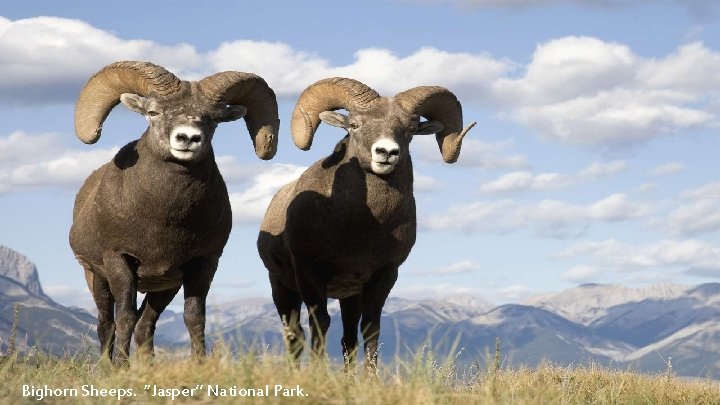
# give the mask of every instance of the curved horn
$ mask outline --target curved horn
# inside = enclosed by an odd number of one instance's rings
[[[321,80],[307,87],[300,96],[294,109],[291,120],[291,131],[294,143],[302,150],[308,150],[312,143],[314,134],[320,122],[319,114],[324,111],[343,109],[348,110],[352,107],[366,108],[373,100],[379,97],[378,93],[361,82],[351,79],[335,77]]]
[[[160,66],[147,62],[123,61],[107,65],[91,77],[81,91],[75,109],[75,131],[79,139],[88,144],[94,143],[99,139],[104,121],[112,109],[119,103],[121,93],[131,93],[146,96],[150,93],[161,95],[169,95],[179,91],[182,82],[177,77]]]
[[[394,99],[404,108],[412,113],[422,116],[429,120],[441,121],[445,128],[439,133],[435,135],[444,161],[448,163],[455,163],[459,157],[462,141],[465,135],[475,124],[474,122],[463,130],[462,123],[462,107],[454,94],[445,88],[436,86],[419,86],[397,94]]]
[[[199,85],[202,92],[213,101],[241,105],[247,107],[247,113],[244,118],[254,146],[256,154],[259,158],[266,160],[271,159],[276,154],[277,148],[279,125],[278,107],[274,91],[269,87],[263,78],[254,74],[232,71],[227,71],[214,74],[199,81]]]

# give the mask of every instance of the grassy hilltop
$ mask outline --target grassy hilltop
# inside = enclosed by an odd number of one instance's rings
[[[238,354],[220,348],[201,363],[169,354],[159,354],[153,360],[133,359],[130,367],[118,370],[96,362],[93,355],[83,354],[57,359],[38,354],[0,356],[0,403],[211,403],[248,403],[367,404],[694,404],[720,404],[720,384],[710,380],[686,380],[672,376],[671,370],[664,374],[652,376],[603,368],[592,364],[573,368],[564,368],[546,364],[534,369],[504,369],[495,365],[456,370],[451,361],[439,363],[427,352],[394,366],[380,366],[378,378],[368,378],[360,365],[355,375],[347,375],[338,364],[304,364],[300,369],[290,366],[285,356],[271,353]]]

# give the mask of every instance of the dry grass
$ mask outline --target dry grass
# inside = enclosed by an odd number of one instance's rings
[[[305,364],[299,369],[290,365],[284,356],[271,353],[234,353],[220,347],[203,364],[163,353],[150,360],[134,358],[129,368],[117,369],[96,362],[91,354],[83,353],[59,359],[48,358],[38,353],[0,357],[0,403],[37,403],[37,396],[23,396],[23,384],[42,390],[45,385],[53,389],[76,389],[65,396],[46,396],[42,403],[117,403],[117,395],[131,395],[123,399],[123,403],[218,402],[241,403],[376,404],[697,404],[720,404],[720,384],[709,380],[686,381],[668,374],[649,376],[626,371],[611,370],[592,365],[573,368],[559,367],[547,364],[535,369],[496,369],[495,364],[481,370],[474,366],[459,371],[449,362],[440,365],[429,352],[423,352],[406,362],[392,367],[380,367],[379,377],[367,377],[359,366],[357,373],[348,376],[338,364]],[[230,389],[259,389],[263,392],[267,384],[269,396],[240,396],[244,392],[236,392],[235,396],[215,397],[208,391],[208,386],[224,388],[231,395]],[[276,394],[275,385],[285,388],[302,388],[303,396],[285,397],[281,391]],[[165,389],[175,389],[176,399],[171,400],[172,391],[163,391],[164,396],[153,394],[153,386]],[[84,396],[91,384],[96,390],[107,389],[104,396],[97,390],[94,396]],[[193,392],[188,389],[202,386]]]

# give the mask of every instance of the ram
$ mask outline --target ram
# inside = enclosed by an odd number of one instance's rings
[[[292,114],[291,131],[295,145],[304,150],[309,149],[320,121],[346,129],[348,134],[339,142],[331,155],[313,164],[295,181],[281,188],[271,201],[262,223],[257,243],[260,256],[268,270],[274,303],[285,327],[288,350],[300,357],[304,344],[304,332],[299,321],[302,302],[309,309],[314,354],[323,353],[325,336],[330,323],[327,305],[327,297],[339,298],[343,327],[342,348],[348,363],[353,362],[358,344],[358,322],[364,338],[366,365],[375,367],[382,307],[398,276],[398,267],[406,260],[416,239],[416,214],[413,193],[413,169],[408,147],[414,135],[435,133],[443,159],[450,164],[459,157],[462,139],[473,124],[463,130],[461,105],[453,93],[442,87],[422,86],[402,92],[391,98],[381,97],[369,87],[353,79],[331,78],[316,82],[302,93]],[[348,110],[348,116],[338,113],[338,108]]]
[[[196,82],[182,81],[162,67],[150,63],[125,61],[110,64],[91,77],[80,93],[75,112],[75,133],[84,143],[95,143],[100,136],[102,124],[112,108],[121,102],[128,108],[145,116],[149,125],[141,137],[120,149],[113,159],[92,173],[77,194],[70,233],[70,245],[83,270],[98,311],[97,330],[103,356],[119,364],[127,363],[132,333],[140,351],[152,353],[155,327],[159,316],[182,286],[184,291],[184,320],[190,334],[192,354],[199,357],[205,354],[205,300],[233,223],[227,189],[216,164],[211,141],[218,123],[232,121],[244,117],[258,156],[262,159],[271,159],[276,151],[279,122],[275,95],[262,78],[253,74],[229,71],[215,74]],[[137,309],[137,291],[146,293],[141,308]]]

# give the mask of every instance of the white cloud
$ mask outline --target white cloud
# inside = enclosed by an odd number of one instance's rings
[[[484,184],[480,187],[480,191],[489,192],[543,191],[565,189],[569,187],[577,185],[602,177],[616,174],[626,169],[627,165],[624,161],[613,161],[605,163],[596,162],[579,171],[579,173],[567,175],[558,173],[541,173],[535,174],[529,171],[519,171],[506,174]]]
[[[495,299],[499,301],[510,301],[517,302],[531,295],[531,289],[525,285],[521,284],[515,284],[501,289],[496,295]]]
[[[578,6],[591,7],[600,9],[609,7],[620,8],[644,5],[653,3],[646,0],[403,0],[405,1],[419,3],[445,3],[454,4],[461,6],[499,8],[511,8],[540,7],[567,4]],[[685,8],[694,16],[700,18],[705,18],[717,8],[717,3],[713,0],[656,0],[655,3],[677,4]]]
[[[66,306],[73,306],[85,309],[94,313],[96,312],[96,306],[89,291],[85,288],[78,288],[66,285],[48,285],[43,287],[43,291],[55,301]]]
[[[632,68],[637,62],[637,58],[627,46],[621,44],[604,42],[596,38],[571,36],[542,43],[536,49],[531,62],[527,67],[524,76],[518,79],[502,78],[494,83],[496,91],[510,103],[514,100],[520,100],[527,105],[550,104],[579,97],[596,91],[600,88],[611,88],[627,83],[632,77]]]
[[[598,269],[592,266],[582,265],[570,267],[563,275],[563,278],[568,281],[575,283],[583,283],[593,281],[599,274]]]
[[[513,118],[537,131],[545,137],[569,144],[575,145],[620,147],[639,143],[661,135],[711,124],[715,118],[712,113],[688,106],[695,100],[685,95],[669,91],[641,90],[634,90],[626,88],[617,88],[610,90],[604,90],[588,95],[552,103],[533,106],[521,106],[515,110]]]
[[[502,116],[515,120],[546,138],[569,144],[606,147],[633,144],[687,129],[717,124],[715,113],[710,105],[720,88],[720,74],[717,70],[720,53],[698,42],[684,45],[671,54],[657,58],[647,58],[637,55],[625,44],[604,41],[596,38],[569,36],[540,43],[526,66],[482,53],[452,52],[426,47],[401,56],[388,49],[370,48],[357,50],[352,61],[344,65],[335,64],[322,56],[296,49],[285,43],[242,40],[226,42],[206,52],[200,52],[189,44],[161,45],[149,40],[121,38],[81,21],[54,17],[39,17],[13,21],[0,17],[0,49],[4,62],[0,68],[0,101],[34,103],[74,100],[78,91],[90,75],[106,64],[118,60],[150,60],[163,65],[183,79],[196,79],[221,70],[244,70],[262,75],[280,97],[294,97],[309,84],[324,77],[341,76],[356,78],[388,96],[418,85],[442,85],[454,91],[462,102],[480,102],[500,108]],[[493,149],[503,146],[476,141],[471,133],[463,148],[460,164],[485,167],[521,167],[527,163],[524,155],[495,156]]]
[[[720,54],[709,49],[703,44],[699,42],[694,42],[682,46],[674,53],[663,58],[647,60],[638,73],[639,78],[646,86],[654,88],[668,88],[702,93],[709,90],[717,90],[720,85],[720,73],[717,68],[720,63]]]
[[[90,148],[86,150],[68,148],[63,145],[59,135],[52,133],[30,134],[19,130],[4,137],[0,136],[0,195],[27,190],[33,190],[48,187],[65,187],[77,190],[92,171],[109,162],[118,151],[120,147],[100,148]],[[242,163],[232,156],[219,156],[215,159],[227,184],[242,184],[256,178],[266,170],[263,165]],[[433,179],[422,177],[421,182],[426,189],[433,188]]]
[[[243,191],[238,193],[231,193],[230,198],[233,215],[233,220],[236,224],[251,225],[259,225],[272,198],[279,189],[286,184],[298,178],[306,168],[304,167],[291,164],[285,164],[275,163],[269,168],[260,173],[253,178],[253,184]]]
[[[665,164],[657,166],[650,171],[650,174],[654,176],[663,176],[677,173],[682,171],[686,167],[682,163],[676,162],[670,162]]]
[[[369,48],[356,51],[352,62],[346,65],[333,65],[321,56],[297,50],[284,43],[247,40],[239,40],[222,43],[215,49],[202,53],[189,44],[166,46],[148,40],[124,39],[79,20],[51,17],[38,17],[13,21],[0,17],[0,49],[4,62],[0,68],[0,97],[6,101],[27,102],[71,101],[88,78],[102,66],[118,60],[147,60],[162,65],[182,78],[194,80],[215,72],[225,70],[249,71],[261,75],[280,96],[296,96],[307,86],[315,81],[326,77],[339,76],[351,77],[362,81],[388,96],[418,85],[440,85],[459,90],[463,100],[487,99],[490,95],[490,83],[512,67],[509,61],[498,60],[484,54],[454,53],[427,47],[404,56],[398,55],[387,49]]]
[[[687,190],[681,193],[682,202],[670,211],[665,218],[653,222],[655,225],[659,225],[669,231],[672,235],[692,236],[704,233],[714,232],[720,230],[720,182],[713,182],[693,189]]]
[[[457,262],[451,264],[427,270],[419,271],[414,271],[410,274],[417,276],[442,276],[462,274],[475,272],[480,269],[480,265],[471,260],[465,260]]]
[[[20,163],[29,159],[38,159],[41,157],[51,157],[60,143],[57,134],[49,133],[37,134],[31,135],[22,131],[16,131],[4,137],[0,137],[0,165],[5,166]]]
[[[240,162],[236,157],[228,155],[224,155],[222,156],[216,156],[215,160],[222,175],[225,182],[229,184],[246,182],[250,180],[255,176],[261,173],[265,169],[264,165],[253,163],[252,164]]]
[[[546,199],[536,202],[518,202],[511,200],[491,201],[481,201],[450,207],[445,213],[422,216],[420,220],[421,229],[434,231],[447,230],[459,230],[465,232],[495,232],[504,233],[524,229],[543,236],[562,238],[582,232],[589,224],[596,222],[601,223],[632,220],[650,213],[650,208],[647,204],[631,201],[626,194],[613,194],[605,198],[588,204],[573,204],[563,201]]]
[[[513,154],[506,151],[514,145],[511,141],[489,142],[473,139],[475,129],[472,129],[463,140],[460,156],[456,164],[461,167],[475,167],[489,170],[493,170],[513,168],[522,168],[528,166],[527,157],[521,154]],[[414,157],[419,158],[422,162],[435,163],[443,162],[442,160],[438,146],[434,136],[417,136],[413,139],[411,148]]]
[[[42,134],[34,135],[21,132],[16,132],[4,137],[0,137],[0,195],[30,189],[36,189],[49,186],[60,186],[77,188],[91,172],[109,161],[117,152],[119,148],[83,150],[66,149],[62,145],[58,136],[54,134]]]
[[[716,199],[705,199],[680,205],[669,213],[665,221],[665,225],[670,229],[673,234],[688,235],[696,235],[702,233],[715,231],[720,229],[720,200]]]
[[[3,57],[3,62],[0,66],[0,97],[6,101],[27,102],[45,102],[72,100],[90,75],[104,65],[119,60],[150,60],[180,72],[197,67],[202,59],[192,46],[185,44],[163,46],[148,40],[126,40],[92,26],[83,21],[54,17],[38,17],[13,21],[0,17],[0,53]]]
[[[429,47],[423,48],[403,58],[386,49],[376,48],[361,49],[355,52],[353,63],[342,66],[331,66],[329,61],[316,55],[294,50],[287,44],[240,40],[223,44],[208,55],[212,68],[216,70],[247,70],[261,74],[279,95],[297,95],[308,85],[319,79],[336,76],[353,78],[363,82],[388,96],[415,86],[432,84],[461,89],[465,99],[485,98],[489,93],[488,84],[510,68],[510,62],[500,61],[486,55],[465,53],[452,53]]]
[[[720,275],[720,248],[707,242],[693,239],[681,240],[663,240],[643,246],[636,246],[624,244],[614,239],[600,241],[589,241],[577,243],[555,254],[553,258],[557,260],[571,259],[581,256],[588,256],[599,266],[618,271],[627,271],[643,269],[672,268],[679,268],[690,271],[697,271],[714,272],[715,276]]]
[[[568,176],[562,175],[558,173],[544,173],[534,174],[528,171],[520,171],[506,174],[495,180],[486,183],[481,186],[481,191],[490,192],[499,192],[522,191],[528,190],[539,191],[555,190],[564,188],[570,185],[573,180]]]
[[[623,171],[627,169],[627,164],[625,161],[615,160],[616,161],[604,162],[595,162],[586,167],[579,172],[579,176],[587,178],[594,178],[614,175]]]
[[[460,287],[446,283],[441,283],[439,284],[428,285],[422,284],[412,284],[406,287],[401,286],[392,290],[391,296],[413,299],[436,298],[443,298],[461,296],[478,296],[478,289],[467,287]]]
[[[712,182],[696,188],[684,191],[681,196],[686,199],[720,199],[720,181],[716,182]]]
[[[694,43],[680,48],[676,54],[660,59],[643,58],[633,53],[628,46],[587,37],[563,37],[539,44],[523,75],[519,78],[500,78],[493,85],[499,98],[512,108],[504,115],[534,129],[546,138],[569,144],[599,146],[620,146],[642,142],[660,135],[673,133],[685,129],[708,125],[716,122],[715,116],[707,107],[711,95],[720,88],[716,66],[720,53],[712,51],[700,43]]]
[[[416,192],[430,192],[439,190],[442,187],[440,182],[436,179],[430,176],[425,175],[415,172],[414,171],[413,178],[413,190]]]

